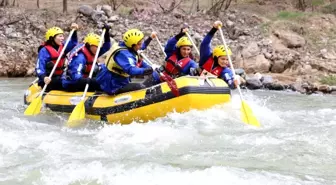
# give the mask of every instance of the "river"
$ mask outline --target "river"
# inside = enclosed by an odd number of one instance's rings
[[[0,185],[77,185],[81,184],[92,185],[133,185],[137,184],[156,185],[220,185],[227,184],[234,185],[327,185],[336,184],[336,97],[325,95],[303,95],[291,92],[259,91],[243,91],[244,96],[261,123],[262,128],[255,128],[244,124],[240,121],[239,114],[240,99],[237,92],[233,92],[232,104],[220,105],[205,111],[191,111],[183,114],[173,113],[145,124],[133,123],[129,125],[107,125],[101,122],[88,121],[85,127],[74,129],[67,128],[63,125],[67,119],[67,115],[46,111],[35,117],[24,117],[23,93],[33,78],[20,78],[12,79],[2,78],[0,82]]]

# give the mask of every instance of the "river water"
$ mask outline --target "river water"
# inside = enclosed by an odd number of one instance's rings
[[[132,123],[131,125],[107,125],[101,122],[88,121],[85,127],[74,129],[68,129],[64,125],[68,115],[58,114],[44,110],[42,114],[35,117],[28,117],[24,116],[23,94],[28,85],[34,79],[0,79],[0,185],[76,185],[82,184],[93,185],[97,184],[112,185],[144,184],[149,185],[203,185],[208,184],[215,185],[232,184],[241,185],[323,185],[336,184],[336,96],[313,95],[309,96],[290,92],[254,91],[243,91],[243,95],[262,124],[262,128],[255,128],[245,125],[240,120],[239,113],[240,100],[237,92],[233,92],[232,104],[220,105],[205,111],[192,111],[183,114],[172,113],[167,116],[145,124]]]

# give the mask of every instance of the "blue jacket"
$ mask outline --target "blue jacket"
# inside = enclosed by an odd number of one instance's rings
[[[97,76],[96,80],[100,85],[101,89],[105,92],[110,95],[112,95],[116,93],[116,91],[125,86],[131,81],[131,77],[124,77],[109,71],[105,65],[103,65],[101,70]],[[114,59],[116,62],[123,70],[125,72],[131,76],[142,75],[144,74],[145,68],[149,68],[150,66],[143,59],[142,65],[139,67],[136,66],[137,60],[136,61],[136,56],[132,51],[128,50],[122,50],[115,54]],[[147,48],[148,43],[144,42],[141,48],[141,50],[143,50]],[[124,42],[120,42],[118,46],[126,47]]]
[[[205,37],[202,42],[200,48],[200,58],[199,65],[202,67],[209,58],[212,57],[211,42],[212,39],[214,35],[215,31],[211,30]],[[234,81],[234,76],[231,69],[229,67],[225,67],[221,73],[219,77],[220,78],[221,78],[228,84],[231,89],[233,89],[235,88]],[[218,65],[219,64],[215,65],[214,64],[213,68],[217,67]]]
[[[64,74],[62,77],[62,84],[64,88],[68,88],[67,87],[72,84],[76,84],[82,77],[83,79],[83,68],[85,67],[87,60],[82,50],[80,50],[71,60],[68,67],[67,74]],[[104,42],[104,43],[98,55],[98,57],[102,55],[109,50],[111,46],[111,42]],[[84,44],[82,43],[77,46],[69,53],[74,52],[75,52],[77,47],[80,47]],[[92,68],[93,70],[95,66],[92,66]],[[67,78],[68,75],[71,78]]]
[[[45,77],[50,74],[47,73],[47,63],[50,62],[51,62],[51,56],[45,47],[42,47],[38,54],[38,58],[36,64],[35,70],[38,77],[39,78],[39,82],[43,82]],[[76,46],[78,42],[77,35],[77,31],[75,31],[70,39],[70,40],[66,48],[65,47],[64,55],[65,55]],[[54,48],[57,49],[59,48]]]
[[[182,57],[179,52],[178,48],[176,47],[176,43],[179,41],[174,37],[173,37],[169,39],[165,47],[164,52],[165,52],[167,56],[165,59],[166,62],[173,54],[175,51],[177,54],[178,60],[181,60],[182,58]],[[184,67],[181,72],[184,74],[190,75],[194,75],[190,72],[192,68],[196,70],[198,67],[198,65],[194,60],[190,60],[188,64],[185,66]],[[155,71],[153,73],[153,77],[156,83],[161,83],[159,74]]]

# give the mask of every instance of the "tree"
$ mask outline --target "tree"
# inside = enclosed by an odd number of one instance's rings
[[[216,15],[220,15],[219,14],[223,8],[224,6],[224,10],[227,10],[228,9],[230,5],[232,0],[212,0],[212,3],[211,1],[212,6],[209,10],[208,12],[213,13],[211,14],[218,16]]]
[[[2,0],[0,4],[0,7],[4,7],[9,5],[9,0]]]
[[[67,0],[63,0],[63,12],[66,13],[67,11]]]

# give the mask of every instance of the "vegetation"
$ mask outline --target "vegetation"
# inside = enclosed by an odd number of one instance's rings
[[[330,76],[325,76],[320,79],[320,81],[323,85],[324,84],[332,86],[336,86],[336,75],[328,75]]]

